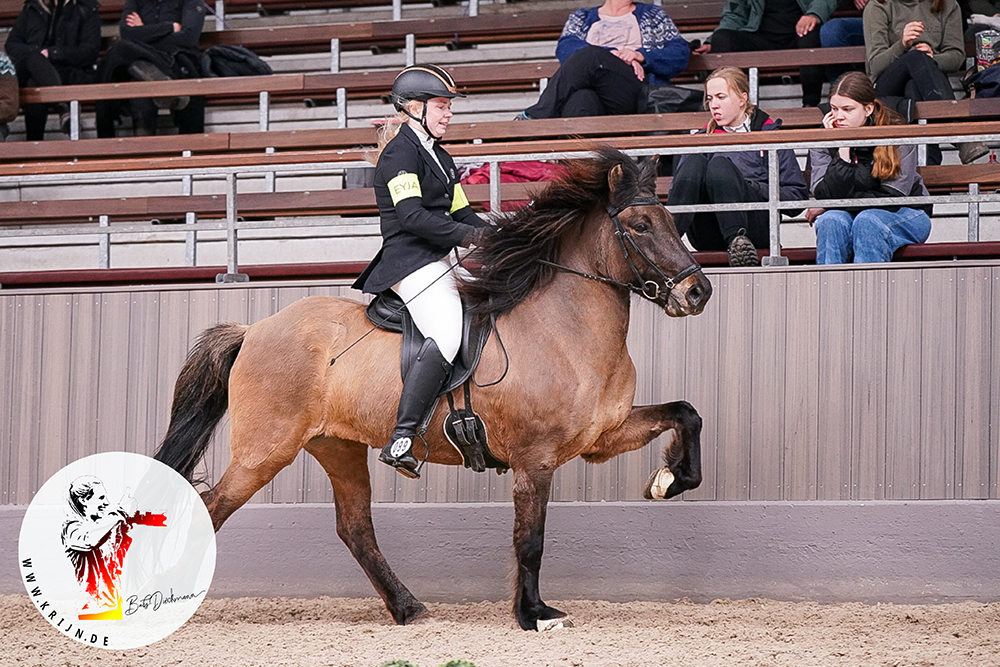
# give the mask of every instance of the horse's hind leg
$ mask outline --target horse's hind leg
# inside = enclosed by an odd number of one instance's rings
[[[564,617],[564,613],[545,604],[540,597],[539,586],[539,575],[544,543],[544,530],[547,505],[554,467],[525,471],[515,469],[512,489],[515,513],[514,528],[514,545],[517,567],[513,611],[521,628],[527,630],[537,630],[537,621]]]
[[[368,447],[361,443],[329,438],[317,438],[306,445],[306,449],[319,461],[328,475],[334,490],[338,536],[342,539],[366,574],[397,624],[404,625],[426,614],[427,610],[398,579],[387,563],[377,544],[371,513],[371,488],[367,459]]]
[[[273,479],[278,472],[293,461],[298,450],[298,447],[289,447],[289,452],[283,456],[279,456],[275,453],[259,466],[251,467],[242,464],[233,458],[219,482],[210,490],[202,493],[202,498],[209,512],[215,530],[218,531],[227,519],[259,490]]]

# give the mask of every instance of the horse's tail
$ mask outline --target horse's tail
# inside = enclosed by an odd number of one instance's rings
[[[163,441],[155,454],[155,459],[168,465],[192,482],[194,470],[204,455],[215,427],[228,409],[228,383],[230,372],[244,340],[248,326],[234,322],[217,325],[203,332],[190,352],[176,382],[169,426]]]

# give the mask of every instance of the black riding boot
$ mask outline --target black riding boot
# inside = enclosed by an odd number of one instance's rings
[[[403,475],[415,479],[419,478],[418,463],[412,452],[413,441],[429,410],[433,407],[441,389],[452,369],[452,364],[445,360],[433,339],[426,338],[413,364],[406,374],[398,410],[396,427],[388,443],[382,450],[379,456],[379,460],[394,467]]]

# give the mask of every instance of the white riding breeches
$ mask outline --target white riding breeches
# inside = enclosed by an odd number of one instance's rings
[[[418,269],[391,287],[403,300],[416,326],[425,337],[434,339],[443,357],[449,362],[453,362],[460,348],[462,334],[463,312],[455,271],[452,267],[453,255],[449,256]]]

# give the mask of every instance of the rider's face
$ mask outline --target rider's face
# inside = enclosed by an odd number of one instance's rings
[[[451,99],[443,97],[431,98],[426,103],[426,126],[435,137],[439,138],[443,136],[453,115],[451,108]]]

